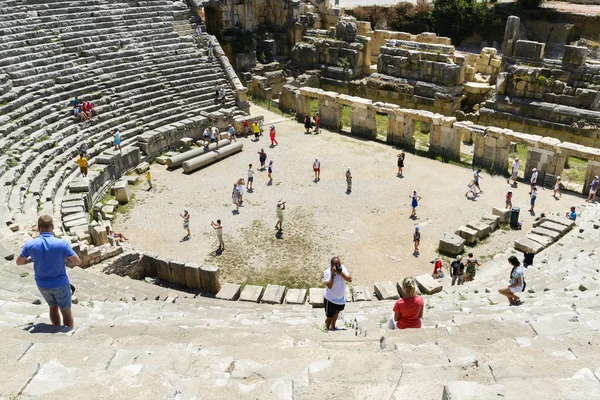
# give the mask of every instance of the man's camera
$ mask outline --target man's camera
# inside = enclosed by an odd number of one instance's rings
[[[340,265],[335,265],[336,272],[338,273],[342,273],[342,266]]]

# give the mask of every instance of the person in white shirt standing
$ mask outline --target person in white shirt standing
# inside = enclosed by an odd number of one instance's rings
[[[249,164],[249,167],[247,171],[247,179],[246,188],[249,192],[253,191],[253,185],[254,171],[252,168],[252,164]]]
[[[333,257],[330,262],[330,266],[324,271],[324,282],[326,286],[324,296],[324,304],[326,316],[325,323],[326,329],[329,331],[335,331],[336,329],[335,325],[340,311],[344,310],[346,302],[345,295],[345,290],[346,282],[352,282],[352,278],[346,268],[341,263],[340,257]]]
[[[532,170],[532,174],[530,178],[530,184],[532,191],[537,184],[538,172],[536,168],[533,168]],[[531,191],[528,193],[531,194]]]
[[[316,157],[314,161],[313,164],[313,169],[315,176],[315,181],[320,181],[320,161]]]
[[[517,180],[519,168],[519,158],[515,158],[514,162],[512,164],[511,172],[511,176],[508,180],[507,178],[507,183],[510,183],[511,178],[515,187],[517,184]]]

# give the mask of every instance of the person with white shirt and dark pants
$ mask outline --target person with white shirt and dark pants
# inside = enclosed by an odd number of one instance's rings
[[[352,278],[346,268],[341,264],[341,260],[337,257],[332,257],[329,268],[325,269],[324,274],[324,280],[326,287],[324,297],[324,304],[326,316],[325,323],[326,329],[329,331],[335,331],[336,329],[335,325],[340,311],[344,310],[346,301],[345,296],[345,290],[346,282],[352,282]]]

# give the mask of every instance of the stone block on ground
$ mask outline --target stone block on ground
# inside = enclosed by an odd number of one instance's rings
[[[543,250],[544,246],[537,242],[525,237],[515,240],[514,245],[515,249],[524,253],[530,248],[534,249],[534,253],[537,253]]]
[[[491,232],[490,226],[484,223],[479,220],[476,220],[469,222],[466,226],[477,231],[477,236],[479,240],[481,240],[489,236]]]
[[[481,220],[482,222],[487,224],[490,226],[491,232],[493,232],[498,229],[499,225],[499,221],[500,217],[496,215],[490,214],[482,216]]]
[[[221,288],[220,283],[220,270],[218,267],[210,266],[201,266],[200,271],[200,275],[201,279],[202,289],[211,293],[215,293],[219,292]]]
[[[190,149],[194,141],[192,138],[186,137],[181,139],[181,142],[183,149]]]
[[[558,224],[564,225],[568,227],[570,229],[575,225],[575,221],[570,220],[564,217],[552,215],[548,215],[540,222],[542,223],[545,221],[549,221]]]
[[[156,270],[158,276],[160,280],[167,282],[171,282],[171,278],[170,259],[163,257],[158,256],[155,260]]]
[[[149,170],[150,166],[148,162],[143,162],[136,166],[135,171],[139,174],[145,173],[145,172]]]
[[[371,301],[372,296],[371,295],[371,290],[366,286],[354,286],[352,289],[352,301],[356,302],[363,301]]]
[[[241,287],[239,284],[226,283],[216,295],[217,300],[218,299],[232,301],[237,301],[240,295]]]
[[[93,244],[97,246],[104,245],[102,244],[107,244],[108,242],[107,234],[105,228],[103,226],[95,225],[94,226],[90,225],[88,227],[88,233],[90,234],[92,241]]]
[[[563,235],[569,231],[570,229],[568,226],[552,222],[553,221],[544,221],[540,226],[540,227],[551,230],[555,231]]]
[[[272,304],[281,304],[285,295],[286,288],[284,286],[268,284],[265,290],[262,298],[261,303]]]
[[[286,294],[285,301],[286,304],[304,304],[306,300],[307,293],[307,289],[288,289]]]
[[[472,244],[476,242],[477,242],[478,237],[477,236],[477,231],[473,229],[469,228],[465,226],[460,226],[455,232],[455,234],[459,236],[465,240],[467,244]]]
[[[312,306],[314,308],[323,308],[324,306],[324,289],[322,288],[310,288],[309,291],[309,302]]]
[[[185,273],[185,262],[178,260],[171,260],[170,262],[171,278],[171,282],[182,286],[186,286]]]
[[[394,284],[390,281],[383,282],[379,282],[374,284],[374,291],[376,295],[379,300],[395,300],[399,299],[399,295],[397,290]]]
[[[526,235],[527,238],[536,242],[540,244],[545,247],[548,246],[553,243],[552,239],[546,236],[538,235],[534,233],[530,233]]]
[[[115,183],[113,187],[115,199],[121,204],[125,204],[129,202],[131,194],[127,180],[120,180]]]
[[[550,237],[553,241],[555,241],[559,239],[561,235],[560,233],[553,230],[548,229],[541,227],[543,226],[539,226],[532,229],[531,233],[534,233],[539,235],[546,236]]]
[[[253,285],[246,285],[242,291],[239,298],[240,301],[254,302],[256,303],[260,302],[265,287]]]
[[[424,274],[416,277],[417,285],[421,293],[431,295],[442,291],[443,287],[440,281],[434,279],[428,274]]]
[[[162,165],[166,165],[169,158],[170,157],[163,156],[159,156],[155,158],[156,163]]]
[[[200,265],[193,263],[186,263],[184,267],[185,277],[185,284],[188,288],[197,289],[201,289]]]
[[[499,216],[499,223],[502,224],[508,224],[510,221],[511,210],[509,210],[502,208],[498,207],[494,207],[491,214]]]
[[[453,234],[447,234],[440,240],[439,245],[439,251],[444,254],[451,255],[455,256],[463,253],[464,249],[465,240],[457,235]]]

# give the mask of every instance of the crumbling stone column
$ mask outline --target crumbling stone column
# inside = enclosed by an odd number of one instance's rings
[[[430,146],[429,148],[430,152],[443,155],[447,157],[459,159],[460,157],[460,142],[461,136],[457,129],[453,128],[453,125],[457,118],[452,117],[441,117],[439,118],[434,118],[432,122],[432,128],[430,134]]]
[[[321,124],[321,126],[336,130],[340,130],[342,126],[342,108],[338,101],[337,93],[333,92],[323,92],[319,98],[319,113]]]
[[[501,128],[489,127],[484,131],[476,130],[477,134],[475,140],[473,165],[483,167],[495,171],[503,172],[507,170],[508,166],[508,160],[510,149],[510,142],[502,132]]]
[[[371,108],[372,102],[373,101],[359,98],[352,98],[351,115],[351,134],[370,139],[375,139],[377,134],[376,121],[376,111]]]
[[[296,95],[296,113],[298,122],[303,122],[306,115],[310,115],[310,97],[300,91]]]
[[[520,18],[516,16],[509,16],[506,23],[505,27],[505,31],[504,38],[501,49],[504,57],[511,57],[513,54],[514,47],[518,38],[520,23]]]
[[[387,143],[396,144],[405,149],[413,150],[415,146],[414,131],[414,126],[415,122],[400,109],[396,109],[388,112],[388,128]]]

